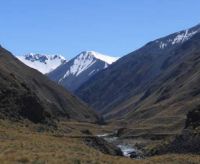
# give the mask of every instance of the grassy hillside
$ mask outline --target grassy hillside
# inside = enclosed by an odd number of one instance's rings
[[[62,122],[57,130],[44,127],[44,125],[37,124],[33,124],[28,121],[25,123],[21,123],[19,122],[14,124],[9,121],[4,121],[0,120],[0,160],[2,164],[19,163],[29,163],[36,164],[55,163],[80,164],[84,163],[99,164],[105,163],[106,164],[132,164],[136,164],[173,163],[178,163],[182,164],[191,163],[198,163],[200,160],[200,156],[194,155],[185,155],[171,154],[160,156],[153,157],[142,160],[134,160],[123,157],[119,157],[107,155],[100,152],[88,146],[80,139],[72,136],[83,136],[82,130],[89,127],[93,134],[97,133],[101,133],[105,132],[105,130],[109,131],[112,127],[105,128],[103,129],[93,124],[81,124],[77,122]]]

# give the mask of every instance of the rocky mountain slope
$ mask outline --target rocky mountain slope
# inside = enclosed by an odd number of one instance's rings
[[[84,121],[95,122],[97,121],[97,115],[90,110],[88,106],[73,95],[60,86],[49,80],[48,78],[37,71],[25,65],[16,58],[9,52],[1,47],[0,48],[0,119],[6,119],[17,120],[26,118],[36,123],[41,122],[48,122],[54,119],[58,120],[59,119]]]
[[[44,74],[52,71],[58,67],[59,66],[67,62],[65,58],[63,56],[59,55],[53,55],[37,54],[31,53],[23,56],[17,56],[18,59],[22,61],[22,62],[28,66],[37,70]]]
[[[75,93],[86,102],[93,106],[97,112],[103,114],[106,119],[117,120],[125,122],[123,125],[135,130],[127,130],[126,135],[132,136],[137,135],[154,134],[158,135],[167,134],[175,134],[180,133],[184,126],[187,113],[196,106],[199,105],[200,93],[199,82],[200,84],[200,25],[193,27],[193,28],[169,35],[169,36],[158,39],[147,44],[143,47],[133,52],[122,58],[105,70],[97,74],[79,88]]]
[[[108,56],[92,51],[84,51],[68,62],[62,65],[53,71],[48,74],[48,77],[59,84],[72,91],[76,90],[77,88],[93,76],[98,72],[106,68],[118,59],[118,57],[112,57]]]

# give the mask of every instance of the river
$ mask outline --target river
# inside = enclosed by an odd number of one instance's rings
[[[103,134],[100,134],[96,136],[104,139],[108,142],[113,144],[120,148],[123,154],[123,156],[128,157],[140,159],[141,158],[138,154],[139,151],[131,145],[126,143],[127,144],[123,143],[120,139],[119,141],[119,138],[114,135],[116,134],[111,134],[107,133]]]

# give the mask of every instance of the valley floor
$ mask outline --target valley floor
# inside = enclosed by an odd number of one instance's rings
[[[200,156],[194,155],[187,155],[169,154],[160,156],[156,156],[139,160],[129,159],[129,158],[113,156],[104,154],[84,144],[84,142],[78,137],[82,137],[88,133],[88,129],[93,135],[102,134],[107,132],[111,132],[113,127],[105,127],[97,126],[93,124],[80,123],[76,122],[62,122],[58,128],[59,129],[49,128],[47,130],[45,126],[32,124],[30,122],[22,123],[15,123],[7,121],[0,120],[0,160],[2,164],[11,163],[22,163],[43,164],[48,163],[71,164],[80,164],[84,163],[97,164],[132,164],[137,163],[141,164],[168,163],[178,163],[182,164],[191,163],[200,163]]]

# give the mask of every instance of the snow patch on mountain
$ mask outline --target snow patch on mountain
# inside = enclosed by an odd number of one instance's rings
[[[44,74],[48,73],[52,71],[62,64],[66,63],[66,59],[63,56],[59,55],[49,55],[39,54],[31,53],[23,56],[17,56],[18,59],[28,66],[39,71]]]
[[[93,56],[98,59],[103,61],[109,64],[111,64],[119,59],[119,57],[113,57],[101,54],[97,52],[93,51],[86,51],[87,54]]]
[[[170,36],[169,37],[168,39],[164,41],[162,39],[158,39],[161,41],[158,41],[159,45],[160,50],[161,49],[164,49],[170,45],[173,45],[180,44],[188,40],[197,33],[200,32],[200,27],[194,30],[195,29],[188,29],[174,34]]]
[[[94,57],[87,53],[82,53],[74,60],[74,64],[70,67],[70,70],[71,74],[78,76],[78,75],[92,65],[96,62],[94,59]]]
[[[161,40],[159,47],[162,49],[163,49],[168,46],[167,45],[167,44],[162,42]]]
[[[172,45],[185,42],[186,41],[189,39],[199,31],[195,31],[189,32],[189,30],[185,30],[184,32],[177,35],[172,42]]]

